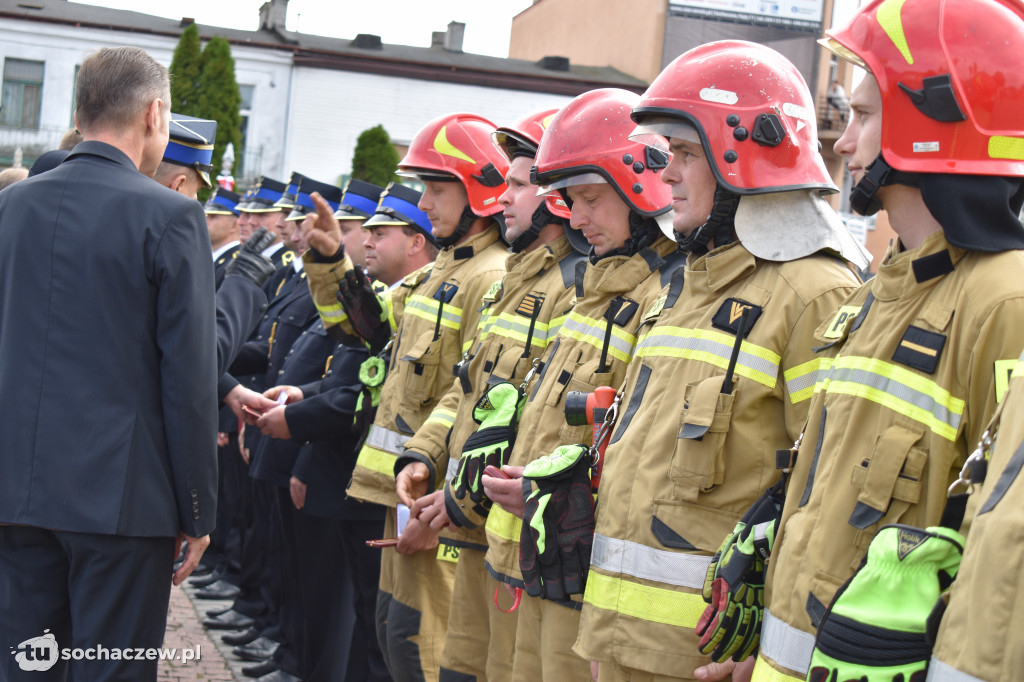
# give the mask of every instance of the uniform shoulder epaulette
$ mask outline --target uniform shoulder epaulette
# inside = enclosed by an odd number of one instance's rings
[[[576,282],[576,264],[585,260],[587,256],[576,251],[572,251],[558,262],[563,282],[563,286],[567,289]]]
[[[413,288],[427,280],[434,266],[432,261],[405,277],[402,282],[402,287]]]

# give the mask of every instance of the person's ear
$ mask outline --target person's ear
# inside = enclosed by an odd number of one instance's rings
[[[423,234],[418,232],[412,236],[407,253],[409,256],[413,256],[423,251],[426,245],[426,239]]]
[[[149,103],[146,108],[146,117],[147,133],[161,130],[163,115],[163,102],[162,98],[156,98]]]

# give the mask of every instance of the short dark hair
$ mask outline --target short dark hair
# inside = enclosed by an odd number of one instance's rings
[[[418,235],[424,236],[424,240],[425,252],[430,256],[431,260],[436,259],[439,252],[439,249],[433,242],[426,238],[423,232],[417,228],[407,225],[401,225],[400,227],[405,235],[410,237]]]
[[[167,69],[139,47],[124,46],[113,48],[102,48],[88,55],[79,69],[76,82],[75,110],[78,124],[82,130],[94,127],[106,127],[121,128],[129,126],[133,120],[148,103],[157,98],[165,98],[169,96],[170,78]],[[170,102],[164,104],[169,108]]]

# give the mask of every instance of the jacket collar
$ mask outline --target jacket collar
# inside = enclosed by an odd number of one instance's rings
[[[135,170],[138,170],[134,162],[122,151],[116,147],[107,143],[94,140],[87,140],[77,144],[66,160],[81,156],[97,156],[131,168]]]
[[[440,251],[435,261],[434,270],[440,272],[465,259],[474,256],[492,244],[498,241],[500,234],[495,226],[470,237],[456,245],[448,247]]]
[[[661,235],[656,241],[633,256],[611,256],[600,260],[595,264],[588,262],[584,277],[584,292],[597,291],[614,294],[630,292],[666,263],[665,259],[676,250],[676,243]]]
[[[698,257],[689,256],[687,266],[687,278],[693,281],[705,281],[708,289],[713,292],[719,291],[748,276],[757,266],[757,258],[738,242],[733,242],[727,245],[715,249],[709,253]]]
[[[920,265],[928,258],[948,252],[949,261],[954,267],[966,254],[966,250],[949,244],[941,230],[928,236],[918,248],[900,252],[898,241],[891,245],[872,283],[871,290],[876,299],[883,301],[909,297],[932,286],[943,279],[952,270],[922,279]]]

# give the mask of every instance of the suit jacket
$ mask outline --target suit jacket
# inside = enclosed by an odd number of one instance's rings
[[[208,234],[201,205],[139,173],[127,155],[106,143],[86,140],[56,169],[24,181],[0,194],[0,415],[0,523],[22,524],[74,532],[136,536],[206,535],[216,519],[216,364],[214,290]]]

